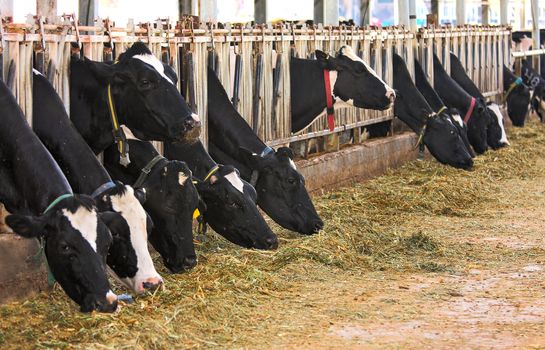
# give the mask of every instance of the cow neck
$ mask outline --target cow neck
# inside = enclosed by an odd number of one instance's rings
[[[4,125],[0,129],[0,147],[4,160],[11,168],[12,180],[20,195],[20,198],[24,199],[23,207],[27,208],[36,215],[40,214],[46,209],[48,205],[61,195],[72,193],[72,189],[63,173],[51,155],[28,125],[22,112],[11,92],[4,83],[0,81],[0,113]]]
[[[221,83],[213,71],[208,69],[208,123],[210,139],[225,153],[233,158],[237,158],[241,147],[258,154],[267,147],[254,132],[248,124],[233,106],[226,92]]]
[[[450,53],[451,67],[451,77],[468,93],[473,97],[482,99],[484,102],[485,98],[472,80],[470,79],[461,63],[457,57],[452,53]]]
[[[436,111],[440,109],[445,106],[444,103],[437,93],[433,88],[427,79],[423,70],[417,59],[415,59],[415,84],[417,88],[424,97],[432,109]]]
[[[290,63],[290,82],[291,86],[290,90],[292,121],[292,132],[300,131],[306,127],[324,111],[327,107],[325,97],[326,93],[324,79],[324,72],[320,63],[316,60],[299,59],[292,57]]]
[[[92,194],[102,187],[106,190],[112,187],[111,178],[95,156],[80,134],[76,130],[70,121],[63,104],[59,97],[49,82],[42,75],[34,75],[33,86],[34,131],[49,150],[63,171],[72,187],[77,193]]]
[[[204,179],[214,167],[218,165],[210,156],[204,147],[200,140],[199,140],[191,144],[173,143],[165,143],[165,155],[168,159],[184,161],[188,166],[196,178],[200,179]]]

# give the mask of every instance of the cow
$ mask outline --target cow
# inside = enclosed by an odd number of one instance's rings
[[[431,154],[441,163],[450,165],[457,168],[470,169],[473,165],[473,160],[462,139],[459,130],[444,110],[437,113],[432,109],[414,84],[404,61],[400,55],[393,54],[393,86],[397,93],[397,97],[394,103],[394,114],[411,128],[415,132],[419,135],[419,143],[426,145]]]
[[[465,146],[472,158],[474,158],[475,154],[469,142],[467,134],[467,125],[464,124],[458,110],[447,107],[429,82],[427,77],[422,67],[417,59],[414,59],[415,77],[415,84],[417,88],[429,104],[433,111],[438,112],[444,110],[449,116],[451,120],[458,129]]]
[[[271,230],[259,212],[256,205],[257,195],[255,189],[245,181],[241,179],[238,170],[232,166],[217,164],[206,151],[202,143],[198,141],[191,144],[185,143],[175,143],[165,142],[164,147],[164,154],[166,158],[176,160],[185,161],[191,170],[196,181],[196,186],[200,196],[204,203],[203,213],[204,219],[215,231],[233,243],[247,248],[270,249],[276,249],[278,245],[278,240],[276,236]]]
[[[28,238],[38,238],[44,243],[43,250],[51,273],[69,297],[78,304],[82,312],[90,312],[96,310],[103,312],[114,312],[117,308],[117,297],[111,290],[106,274],[105,261],[112,238],[111,234],[98,212],[93,199],[87,195],[74,194],[66,178],[53,158],[28,125],[20,108],[11,92],[4,83],[0,81],[0,119],[3,125],[0,129],[0,200],[11,214],[5,217],[5,222],[16,234]]]
[[[298,172],[293,161],[294,156],[290,148],[282,147],[275,151],[262,142],[233,106],[225,90],[213,70],[208,69],[208,111],[209,151],[213,159],[221,163],[234,165],[240,171],[241,177],[255,187],[257,194],[257,204],[276,222],[285,228],[305,234],[314,234],[323,228],[323,222],[318,215],[305,188],[303,176]]]
[[[389,109],[395,99],[395,92],[360,58],[355,54],[350,46],[342,46],[336,58],[331,56],[319,50],[315,50],[316,60],[291,57],[290,64],[290,91],[292,124],[291,129],[294,133],[303,129],[313,122],[327,107],[327,95],[331,96],[333,104],[345,105],[380,110]],[[327,81],[329,86],[329,91],[325,91]]]
[[[119,183],[115,184],[89,147],[71,123],[62,101],[45,76],[34,70],[33,79],[33,129],[60,166],[72,187],[76,192],[90,195],[97,200],[98,210],[117,213],[120,218],[110,215],[105,220],[113,235],[113,242],[108,255],[107,262],[117,280],[137,293],[155,289],[162,284],[162,278],[156,271],[148,249],[147,238],[152,226],[152,221],[142,206],[145,196],[144,192]]]
[[[531,62],[527,60],[522,60],[521,75],[523,82],[533,90],[531,98],[531,107],[536,113],[542,122],[545,120],[545,79],[538,74],[532,67]]]
[[[504,65],[503,68],[503,80],[504,100],[507,105],[508,114],[514,126],[523,127],[527,116],[530,102],[530,92],[528,86],[523,83],[523,79],[521,77],[517,77],[509,68]]]
[[[176,273],[189,270],[195,266],[197,262],[193,241],[193,234],[192,230],[193,214],[199,203],[199,196],[193,183],[191,171],[184,162],[168,160],[160,155],[150,142],[138,140],[132,137],[130,130],[126,129],[125,133],[129,136],[128,141],[131,163],[125,167],[119,163],[120,155],[115,146],[110,146],[104,153],[104,165],[114,179],[131,184],[139,189],[145,190],[146,196],[144,207],[153,220],[154,226],[148,238],[150,242],[162,257],[164,264],[171,272]]]
[[[477,87],[469,77],[460,61],[455,54],[451,52],[450,54],[451,70],[451,76],[463,89],[480,103],[484,105],[489,114],[489,124],[487,130],[487,143],[491,148],[496,149],[503,147],[509,144],[505,130],[503,120],[503,116],[497,104],[491,102],[487,104],[485,98]]]
[[[126,151],[122,148],[124,137],[118,125],[127,125],[140,140],[192,142],[198,137],[200,130],[200,122],[198,116],[191,111],[176,86],[176,75],[170,66],[162,64],[143,43],[137,42],[121,55],[115,64],[102,63],[73,57],[70,64],[70,114],[77,129],[96,155],[116,141],[127,163]]]
[[[474,150],[478,154],[482,154],[488,149],[487,136],[487,130],[489,123],[489,115],[485,107],[481,104],[477,103],[476,99],[472,97],[447,74],[438,58],[435,54],[433,58],[434,76],[434,86],[435,90],[444,102],[450,108],[456,108],[464,114],[464,122],[467,126],[467,130],[468,138]]]

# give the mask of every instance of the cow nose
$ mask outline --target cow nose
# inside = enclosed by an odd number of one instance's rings
[[[277,237],[273,236],[266,239],[267,250],[268,249],[274,249],[278,248],[278,241]]]
[[[145,280],[142,284],[143,288],[149,291],[153,291],[157,289],[158,287],[162,285],[163,282],[161,278],[159,277],[153,277]]]
[[[314,233],[316,233],[323,229],[324,224],[322,220],[320,220],[314,223]]]
[[[183,270],[189,270],[196,266],[197,262],[197,260],[195,256],[187,256],[189,257],[185,257],[183,261]]]

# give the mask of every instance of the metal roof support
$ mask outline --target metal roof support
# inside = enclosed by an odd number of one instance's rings
[[[179,18],[182,18],[182,16],[187,15],[195,15],[195,17],[198,13],[198,0],[178,0],[179,16]]]
[[[267,0],[254,0],[254,15],[255,23],[258,24],[263,24],[267,22]]]
[[[89,26],[93,26],[95,20],[98,16],[98,6],[99,0],[79,0],[79,21],[80,25]]]
[[[403,25],[408,28],[409,26],[409,1],[407,0],[399,0],[397,1],[398,7],[398,19],[397,23],[400,25]]]
[[[489,23],[489,0],[481,0],[481,24],[484,25],[488,25]]]
[[[339,24],[339,0],[314,0],[314,22],[317,24],[322,22],[324,26],[331,25],[335,26]]]

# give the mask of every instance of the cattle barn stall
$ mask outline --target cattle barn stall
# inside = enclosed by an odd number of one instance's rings
[[[276,25],[272,26],[221,26],[197,22],[194,17],[186,17],[174,24],[164,20],[139,24],[129,23],[126,28],[115,27],[112,21],[98,19],[93,26],[78,26],[73,15],[65,15],[58,24],[44,24],[42,17],[30,17],[25,24],[11,23],[2,18],[1,34],[2,75],[15,95],[30,123],[32,122],[32,67],[36,68],[48,77],[63,100],[68,112],[69,96],[68,75],[70,55],[78,52],[95,61],[113,60],[136,41],[146,42],[155,56],[173,66],[179,77],[178,85],[194,111],[199,114],[203,125],[202,140],[207,143],[206,66],[210,65],[214,68],[239,111],[249,124],[268,145],[276,146],[350,130],[361,131],[361,127],[393,119],[393,110],[374,111],[348,107],[336,111],[335,129],[330,131],[324,114],[300,133],[292,134],[290,130],[290,96],[289,57],[313,58],[315,48],[333,54],[343,45],[350,45],[388,84],[392,83],[392,53],[396,52],[406,59],[410,72],[414,71],[413,58],[416,54],[431,78],[433,73],[432,53],[436,51],[449,71],[449,49],[458,54],[469,75],[488,98],[500,103],[502,94],[502,65],[510,63],[510,27],[469,26],[434,28],[422,28],[415,34],[401,27],[375,28]]]

